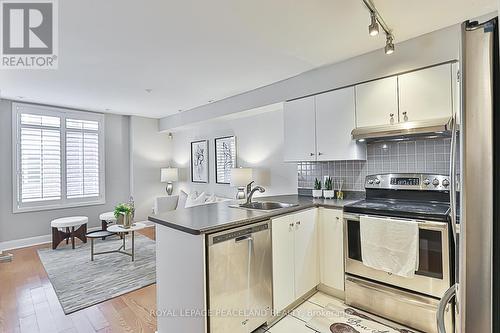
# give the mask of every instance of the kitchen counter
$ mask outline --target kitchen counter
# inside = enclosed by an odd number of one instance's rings
[[[283,195],[281,196],[274,196],[254,198],[254,201],[273,201],[294,204],[299,204],[296,206],[268,211],[254,210],[230,207],[238,203],[237,201],[231,201],[197,206],[185,209],[181,209],[161,214],[152,215],[147,218],[155,223],[191,234],[195,235],[211,233],[248,224],[265,220],[280,215],[315,207],[321,207],[342,209],[347,204],[348,204],[359,200],[355,200],[315,199],[310,197],[295,195]]]

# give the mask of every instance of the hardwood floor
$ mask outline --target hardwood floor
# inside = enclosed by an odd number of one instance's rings
[[[117,332],[155,332],[156,328],[156,286],[152,285],[129,293],[68,315],[65,315],[36,251],[40,248],[51,247],[51,243],[42,245],[9,251],[14,254],[14,260],[10,263],[0,263],[0,333],[38,333],[52,333],[61,332],[68,333]],[[154,227],[148,227],[140,232],[155,240]]]

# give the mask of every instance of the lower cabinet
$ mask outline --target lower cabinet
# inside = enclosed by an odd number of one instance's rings
[[[328,287],[344,292],[344,258],[343,235],[343,214],[342,210],[337,209],[319,208],[318,217],[319,227],[320,271],[320,277],[321,283]]]
[[[281,311],[319,284],[319,261],[317,209],[312,209],[272,219],[272,246],[273,268],[273,302],[275,311]]]

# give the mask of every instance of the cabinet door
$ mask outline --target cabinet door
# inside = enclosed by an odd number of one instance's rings
[[[316,132],[318,161],[345,160],[353,160],[366,159],[366,145],[352,140],[351,131],[356,127],[355,116],[355,96],[354,87],[347,88],[321,94],[316,96]]]
[[[339,290],[344,291],[344,268],[343,233],[343,214],[341,210],[320,208],[319,215],[320,245],[320,256],[321,278],[321,283],[329,287]]]
[[[277,218],[272,220],[272,251],[273,273],[273,302],[275,311],[280,311],[295,301],[294,278],[294,227],[291,225],[292,221],[290,216]]]
[[[295,299],[297,299],[315,287],[319,284],[319,271],[318,248],[318,236],[316,219],[317,209],[312,209],[291,216],[295,225]]]
[[[362,127],[382,125],[386,125],[391,124],[391,118],[394,119],[394,123],[398,123],[398,108],[397,85],[397,77],[390,77],[383,79],[377,80],[362,84],[356,86],[356,121],[357,127]]]
[[[399,84],[400,122],[424,120],[451,117],[453,105],[451,64],[447,64],[416,71],[398,76]]]
[[[310,97],[284,103],[284,161],[314,161],[316,158],[315,120],[315,97]]]

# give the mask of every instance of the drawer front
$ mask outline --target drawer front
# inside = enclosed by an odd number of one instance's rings
[[[432,333],[437,333],[437,329],[436,316],[439,300],[434,298],[411,293],[376,283],[350,276],[346,276],[345,286],[346,304],[369,312],[421,331]],[[448,305],[445,314],[446,327],[448,332],[453,332],[452,328],[453,324],[451,307]]]

